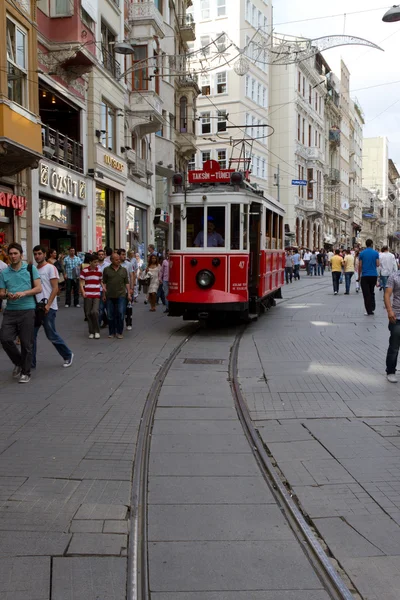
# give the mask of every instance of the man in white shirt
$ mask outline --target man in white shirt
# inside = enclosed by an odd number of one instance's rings
[[[379,254],[379,283],[380,291],[385,290],[387,286],[388,277],[393,273],[395,273],[398,269],[396,260],[394,255],[388,251],[388,246],[383,246],[381,251]]]
[[[57,299],[59,274],[55,266],[46,262],[46,248],[39,245],[33,248],[33,253],[37,266],[42,286],[42,292],[36,295],[36,299],[38,303],[46,301],[44,309],[45,313],[44,319],[42,323],[46,336],[64,360],[63,366],[68,369],[72,364],[74,355],[57,332],[55,326],[55,321],[58,308]],[[33,351],[32,356],[32,368],[36,368],[37,337],[40,327],[35,326]]]
[[[311,253],[309,249],[306,249],[305,254],[304,252],[303,259],[304,261],[307,274],[308,275],[310,275],[309,269],[309,265],[311,257]]]

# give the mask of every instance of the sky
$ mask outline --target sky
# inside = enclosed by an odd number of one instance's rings
[[[328,35],[352,35],[369,40],[383,48],[384,52],[361,46],[344,46],[326,51],[323,55],[334,72],[340,76],[339,66],[341,57],[350,70],[351,97],[358,99],[365,115],[364,137],[387,136],[389,141],[389,157],[400,167],[400,23],[384,23],[381,18],[388,8],[395,3],[386,5],[380,0],[337,0],[333,3],[326,3],[319,0],[306,0],[302,2],[295,0],[274,0],[274,30],[278,33],[297,35],[313,39]]]

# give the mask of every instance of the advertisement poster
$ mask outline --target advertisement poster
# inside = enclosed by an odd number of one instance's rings
[[[102,249],[102,227],[100,226],[96,226],[96,251]]]

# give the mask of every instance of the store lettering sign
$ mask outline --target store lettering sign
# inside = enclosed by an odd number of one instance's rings
[[[118,171],[122,172],[124,169],[124,163],[121,162],[109,155],[104,155],[104,160],[105,164]]]
[[[70,175],[66,175],[65,172],[55,168],[50,168],[46,163],[41,163],[40,170],[40,183],[42,186],[49,187],[56,192],[65,195],[77,198],[81,200],[86,200],[86,182],[83,180],[73,179]]]
[[[23,196],[19,196],[9,193],[0,192],[0,206],[4,208],[14,208],[16,215],[21,216],[25,211],[27,207],[27,199]]]

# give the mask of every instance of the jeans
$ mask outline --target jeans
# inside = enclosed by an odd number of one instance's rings
[[[311,261],[307,260],[304,260],[306,272],[307,272],[307,275],[309,275],[309,262]]]
[[[346,294],[349,294],[350,292],[351,280],[354,274],[354,272],[345,272],[345,290]]]
[[[377,276],[361,276],[361,287],[364,299],[365,309],[368,315],[372,314],[375,310],[376,306],[375,301],[375,288],[377,281]]]
[[[77,306],[79,303],[79,280],[77,279],[67,279],[66,284],[66,294],[65,305],[71,306],[71,291],[73,287],[74,299],[74,306]]]
[[[99,326],[103,325],[101,324],[108,325],[108,321],[106,309],[106,302],[104,302],[102,297],[100,297],[99,308]]]
[[[400,344],[400,320],[397,320],[396,323],[389,323],[389,329],[390,333],[389,344],[386,360],[386,370],[387,374],[395,374],[396,370],[398,355]]]
[[[325,269],[325,265],[323,264],[318,264],[318,275],[322,275],[323,277]]]
[[[286,283],[287,285],[289,283],[289,279],[290,277],[290,282],[292,282],[293,274],[293,267],[285,267],[285,271]]]
[[[339,292],[339,281],[341,276],[341,272],[339,271],[332,271],[332,276],[333,288],[334,292]]]
[[[126,309],[126,313],[125,317],[126,326],[132,326],[132,316],[133,312],[132,305],[130,306],[129,307],[127,302]]]
[[[167,281],[163,281],[163,286],[165,302],[166,309],[168,310],[169,306],[168,303],[168,299],[167,299],[169,291],[169,282]]]
[[[100,333],[99,320],[99,312],[100,298],[84,298],[84,310],[88,323],[89,334]]]
[[[312,277],[314,273],[315,277],[317,274],[317,265],[315,264],[310,264],[308,265],[309,273]]]
[[[35,309],[29,309],[27,310],[5,310],[0,333],[0,340],[3,348],[6,353],[15,366],[20,366],[23,375],[30,375],[34,340],[34,327]],[[15,343],[16,336],[20,338],[20,351]]]
[[[51,308],[45,317],[42,324],[47,338],[53,345],[64,360],[71,358],[72,352],[65,343],[56,330],[55,323],[57,311]],[[32,368],[36,368],[37,337],[40,327],[34,327],[34,336],[32,360]]]
[[[381,274],[380,279],[380,288],[384,290],[386,289],[387,285],[388,277],[390,276],[382,276]]]
[[[112,298],[107,298],[107,311],[108,317],[109,335],[122,335],[124,327],[124,320],[126,309],[126,297]]]
[[[300,264],[296,264],[295,266],[294,264],[294,278],[296,281],[296,279],[300,280]]]
[[[160,298],[161,300],[163,305],[165,305],[165,301],[163,285],[164,284],[160,283],[158,289],[156,298],[156,302],[158,305]]]

